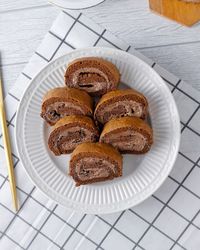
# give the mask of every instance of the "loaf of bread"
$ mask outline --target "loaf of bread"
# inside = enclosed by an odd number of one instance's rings
[[[85,143],[78,145],[72,153],[69,168],[69,175],[72,176],[76,183],[76,186],[102,181],[109,180],[122,175],[122,157],[118,151],[111,146],[106,144],[100,143]]]
[[[140,93],[132,89],[125,89],[121,90],[115,90],[108,93],[102,96],[96,107],[94,114],[95,119],[102,124],[104,124],[110,120],[114,118],[116,118],[130,116],[139,117],[137,118],[145,119],[147,114],[148,107],[148,103],[146,98]]]
[[[118,69],[112,63],[101,58],[93,57],[86,57],[84,58],[80,58],[75,60],[69,64],[66,70],[65,77],[65,84],[69,87],[76,88],[82,90],[84,90],[90,94],[95,96],[99,96],[117,88],[120,79],[120,75]]]
[[[71,116],[68,116],[64,117],[57,122],[52,131],[50,134],[48,141],[49,149],[56,155],[58,155],[70,153],[75,149],[78,144],[85,142],[95,142],[97,141],[99,137],[99,133],[92,120],[90,117],[75,115]]]
[[[43,101],[41,111],[41,117],[50,125],[55,125],[56,122],[60,119],[65,116],[72,115],[81,115],[92,116],[93,112],[93,102],[91,97],[84,91],[83,91],[76,89],[64,87],[60,87],[51,90],[47,92],[43,99]]]
[[[138,118],[134,117],[121,117],[123,118],[118,118],[110,120],[109,122],[105,124],[104,128],[100,136],[100,142],[110,144],[117,149],[122,153],[127,153],[140,154],[145,153],[150,150],[150,148],[153,142],[153,134],[152,130],[148,124],[142,120]]]

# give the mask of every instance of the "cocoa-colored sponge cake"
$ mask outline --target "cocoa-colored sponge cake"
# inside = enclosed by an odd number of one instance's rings
[[[75,149],[78,144],[85,142],[95,142],[97,141],[99,137],[99,133],[92,120],[90,117],[74,115],[75,116],[68,116],[64,117],[57,122],[52,131],[50,134],[48,141],[49,148],[55,155],[59,155],[63,154],[70,153]]]
[[[109,180],[122,175],[122,157],[118,151],[111,146],[106,144],[100,143],[83,143],[76,147],[71,156],[69,168],[69,175],[72,176],[76,183],[76,186],[102,181]]]
[[[84,58],[80,58],[73,61],[69,64],[66,70],[65,77],[65,84],[69,87],[76,88],[82,90],[84,90],[90,94],[96,96],[100,96],[108,92],[117,88],[120,79],[120,75],[118,70],[115,65],[108,61],[101,58],[93,57],[86,57]]]
[[[122,90],[115,90],[108,93],[102,96],[96,107],[94,114],[95,119],[102,124],[104,124],[110,120],[114,118],[116,118],[128,116],[132,116],[137,117],[143,119],[145,119],[147,114],[148,108],[148,104],[147,100],[144,95],[132,89],[124,89]]]
[[[127,153],[140,154],[145,153],[150,150],[150,148],[153,142],[153,134],[152,130],[148,124],[142,120],[138,118],[134,117],[121,117],[123,118],[118,118],[110,120],[109,122],[105,124],[104,128],[100,136],[100,142],[110,144],[117,149],[122,153]]]
[[[60,119],[65,116],[72,115],[81,115],[92,116],[93,112],[93,102],[91,97],[84,91],[83,91],[76,89],[64,87],[58,87],[60,88],[55,88],[47,92],[43,99],[43,101],[41,111],[41,117],[50,125],[55,125],[56,122]]]

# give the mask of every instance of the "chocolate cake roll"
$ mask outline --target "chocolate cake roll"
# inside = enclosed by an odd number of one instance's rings
[[[121,152],[123,153],[127,153],[140,154],[145,153],[150,150],[150,148],[153,142],[153,134],[152,130],[149,125],[142,120],[138,118],[134,117],[121,117],[123,118],[118,118],[110,120],[109,122],[105,124],[104,128],[100,136],[100,142],[110,144]]]
[[[132,89],[124,89],[122,90],[115,90],[108,93],[102,96],[96,107],[94,114],[95,119],[102,124],[104,124],[110,120],[114,118],[117,118],[127,116],[131,116],[138,117],[144,120],[147,114],[148,105],[147,100],[144,95]]]
[[[81,115],[92,116],[93,112],[93,103],[91,97],[84,91],[79,90],[71,88],[64,87],[60,87],[51,90],[47,92],[43,99],[42,107],[41,112],[41,116],[49,125],[53,125],[60,119],[65,116],[72,115]]]
[[[120,76],[118,69],[112,63],[101,58],[91,57],[86,57],[84,58],[77,59],[70,63],[66,70],[65,77],[65,84],[69,87],[77,88],[85,91],[92,95],[100,96],[108,92],[117,88],[119,82]]]
[[[77,186],[90,183],[108,180],[110,180],[116,177],[122,176],[122,157],[118,151],[111,146],[106,144],[98,143],[83,143],[76,147],[71,156],[69,168],[69,175],[71,175],[75,181]]]
[[[95,142],[97,141],[99,137],[99,133],[92,120],[90,117],[74,115],[75,116],[68,116],[64,117],[57,122],[49,136],[48,143],[50,150],[56,155],[66,154],[72,152],[75,148],[75,147],[81,143],[86,142]]]

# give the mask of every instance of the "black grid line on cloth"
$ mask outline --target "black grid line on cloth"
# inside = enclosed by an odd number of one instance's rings
[[[63,43],[67,45],[73,49],[77,49],[69,43],[65,41]]]
[[[181,81],[180,79],[179,82],[180,80],[179,84],[177,84],[175,85],[168,80],[162,76],[160,75],[162,79],[166,81],[168,83],[173,87],[174,87],[173,92],[176,90],[180,91],[182,93],[189,98],[195,102],[195,103],[200,104],[200,102],[190,95],[184,91],[180,88],[179,89],[179,85]]]
[[[7,127],[11,126],[14,127],[16,126],[13,124],[12,123],[13,120],[16,115],[16,111],[13,116],[12,116],[10,120],[6,120],[7,124]],[[0,139],[2,136],[2,132],[0,135]]]
[[[13,125],[12,122],[16,115],[16,110],[13,116],[12,116],[10,120],[6,120],[7,124],[7,128],[8,127],[10,126],[15,127],[14,123]],[[1,138],[3,136],[1,132],[0,137]]]
[[[19,158],[20,157],[16,156],[13,152],[11,153],[13,157],[17,160],[19,160]],[[4,151],[4,146],[0,144],[0,146]]]
[[[173,239],[157,227],[155,225],[151,225],[152,227],[168,238],[176,244],[183,249],[185,249],[182,245],[178,243]],[[167,205],[168,208],[180,216],[184,219],[189,223],[198,229],[200,229],[198,226],[197,226],[191,221],[187,219],[179,213],[174,209]],[[133,213],[145,222],[150,225],[151,223],[145,219],[140,215],[131,209],[128,210],[131,211]],[[131,241],[136,244],[137,243],[130,238],[115,227],[114,228],[115,230]],[[112,226],[111,224],[102,218],[98,215],[95,216],[97,217],[103,221],[110,226]],[[152,195],[154,198],[164,205],[166,203],[160,200],[160,199],[153,195]],[[140,247],[142,246],[138,244],[139,247],[143,249],[143,247]]]
[[[130,44],[126,50],[127,53],[131,48]]]
[[[77,22],[85,27],[91,31],[98,36],[102,35],[100,34],[88,26],[84,23],[79,20]],[[116,48],[122,50],[121,48],[109,40],[103,36],[101,38],[106,41],[112,45]],[[76,18],[71,15],[65,11],[62,12],[69,16],[75,20]]]
[[[200,227],[199,227],[190,220],[186,218],[181,214],[178,212],[173,208],[168,205],[165,206],[170,209],[172,211],[178,215],[182,218],[189,223],[190,221],[191,223],[196,229],[200,230]],[[165,205],[165,202],[160,199],[154,195],[151,196],[156,199],[158,201],[164,205]],[[190,192],[190,190],[181,185],[181,187],[185,189],[195,196],[199,199],[199,196],[197,196],[192,192]],[[153,225],[151,226],[155,228],[157,229],[158,228],[157,227]],[[163,232],[159,229],[157,230],[160,230],[160,232]],[[175,181],[177,184],[179,183]]]
[[[181,134],[182,133],[190,122],[198,111],[199,111],[200,107],[200,103],[198,106],[194,111],[188,120],[183,126],[181,130]]]
[[[64,247],[68,242],[72,236],[75,232],[78,227],[84,219],[86,216],[86,214],[84,214],[75,227],[71,233],[65,241],[61,247],[62,250]]]
[[[12,116],[10,120],[7,120],[7,127],[11,125],[12,127],[16,127],[15,126],[12,122],[16,115],[16,110],[15,112]]]
[[[70,239],[76,231],[80,233],[81,232],[77,229],[78,227],[82,222],[87,215],[85,213],[83,216],[74,228],[73,230],[66,240],[63,244],[61,248],[61,249],[68,243]],[[87,239],[89,239],[94,245],[98,246],[98,244],[92,240],[83,233],[80,234]],[[101,249],[103,249],[102,247]]]
[[[181,120],[181,125],[182,123],[183,127],[188,129],[198,136],[200,136],[200,133],[195,130],[188,125],[187,126],[185,122],[184,124]],[[182,132],[182,131],[181,130],[181,132]]]
[[[182,80],[180,78],[177,83],[175,85],[171,91],[173,93],[175,91]]]
[[[32,77],[31,77],[27,74],[23,72],[21,74],[27,78],[27,79],[32,80]]]
[[[98,38],[93,45],[94,46],[96,46],[106,31],[106,29],[104,29],[102,33],[101,32],[101,36],[100,34]]]
[[[189,126],[186,125],[187,130],[188,129],[198,136],[200,136],[200,133],[195,130]]]
[[[61,217],[58,215],[53,211],[52,214],[62,221],[62,222],[70,227],[76,231],[74,232],[77,232],[78,233],[91,242],[95,245],[97,245],[97,243],[83,233],[75,227],[73,226]],[[41,203],[33,197],[31,197],[33,200],[39,204],[48,211],[51,212],[51,210],[46,207]],[[45,235],[46,238],[47,236],[41,232],[40,233],[44,235]],[[103,249],[102,247],[101,249]]]
[[[179,245],[179,243],[178,242],[183,235],[192,223],[199,214],[200,212],[200,208],[197,213],[196,213],[188,224],[178,237],[174,243],[169,250],[172,250],[173,248],[176,244]]]
[[[73,229],[72,233],[70,234],[68,238],[64,243],[61,248],[62,250],[64,246],[68,243],[70,239],[73,235],[75,232],[79,233],[81,236],[88,240],[96,246],[98,245],[98,244],[86,235],[77,229],[77,228],[80,224],[82,221],[82,220],[80,221],[79,222],[77,226],[76,224],[76,227],[71,226]],[[64,220],[62,219],[63,222],[68,225],[68,223]],[[101,250],[105,250],[101,247],[100,248]],[[59,216],[56,217],[60,218]],[[54,215],[56,215],[55,213]],[[84,218],[85,218],[84,216],[83,220]]]
[[[73,226],[57,214],[54,211],[52,214],[61,220],[66,224],[76,231],[77,232],[83,236],[88,240],[96,245],[99,245],[83,233],[77,229],[77,228]],[[32,196],[29,197],[31,198],[37,203],[47,210],[47,211],[51,212],[51,210],[46,207],[40,202]],[[134,243],[134,241],[132,240],[127,236],[119,230],[117,228],[113,228],[117,231],[122,235],[129,239],[130,240]],[[99,217],[100,219],[110,226],[113,226],[110,223],[106,222],[103,218]],[[16,188],[18,189],[22,192],[26,194],[28,194],[25,191],[18,187]],[[101,246],[100,249],[103,249]]]
[[[168,176],[168,177],[179,185],[184,189],[186,190],[200,200],[200,196],[198,195],[194,192],[188,188],[183,184],[182,184],[178,181],[172,177],[170,176]],[[193,226],[197,227],[200,231],[200,227],[199,227],[195,225]],[[197,164],[196,167],[199,167]],[[186,217],[185,219],[187,220]],[[184,216],[183,217],[184,219]]]
[[[98,36],[100,36],[100,34],[94,30],[92,29],[84,23],[79,20],[78,19],[78,23],[79,23],[91,31]],[[72,16],[72,15],[65,11],[62,11],[63,13],[75,20],[76,20],[76,18]]]
[[[23,72],[21,72],[21,74],[30,80],[32,80],[32,78],[30,76]]]
[[[40,205],[48,211],[48,212],[52,212],[52,214],[61,220],[67,225],[76,231],[87,239],[93,243],[97,245],[94,241],[85,235],[80,231],[65,220],[61,217],[58,215],[53,211],[45,206],[31,195],[30,194],[30,198]],[[20,188],[18,186],[17,189],[21,191],[23,193],[27,195],[29,194]],[[40,232],[41,234],[43,233],[41,232]]]
[[[25,204],[26,202],[29,198],[33,191],[34,191],[35,187],[34,186],[23,202],[20,206],[17,212],[16,212],[14,216],[10,222],[7,226],[5,230],[4,229],[3,234],[7,234],[6,233],[10,227],[11,225],[17,217],[17,216]]]
[[[2,178],[4,178],[4,180],[0,186],[0,190],[1,189],[7,180],[8,176],[5,178],[5,177],[1,175]]]
[[[170,81],[164,77],[160,74],[158,73],[163,80],[170,84],[173,88],[171,91],[173,93],[175,89],[177,89],[178,86],[182,80],[180,78],[175,84]],[[157,65],[158,64],[154,62],[151,67],[154,68],[156,64]]]
[[[41,234],[41,230],[48,220],[52,214],[52,211],[56,211],[55,210],[58,205],[56,204],[45,220],[37,231],[37,232],[26,248],[26,250],[30,247],[33,242],[38,235],[40,232]],[[57,243],[53,243],[55,244],[58,246],[60,245],[57,245]]]
[[[8,235],[4,233],[4,234],[1,235],[6,237],[18,246],[21,247],[19,248],[25,250],[25,248],[24,248],[17,242],[9,236]],[[0,238],[1,240],[1,236]],[[3,249],[2,248],[2,250],[3,250]]]
[[[9,121],[8,120],[9,124],[10,124],[14,126],[16,125],[12,124],[12,122],[14,119],[16,115],[16,110],[15,112]]]
[[[14,125],[7,120],[6,119],[7,127],[11,126],[14,127]],[[1,136],[0,137],[2,137],[2,133]]]
[[[109,40],[103,36],[102,35],[102,39],[103,39],[107,42],[109,43],[116,48],[120,50],[123,50],[121,48]]]
[[[195,162],[183,153],[179,151],[179,154],[189,161],[193,164],[195,164]]]
[[[47,62],[50,62],[50,60],[45,57],[36,51],[35,50],[35,54]]]
[[[16,217],[18,218],[28,225],[33,229],[36,231],[38,231],[38,229],[31,224],[22,217],[21,215],[17,214]],[[54,244],[59,247],[60,247],[60,246],[45,234],[43,232],[39,232],[39,233]],[[5,204],[0,203],[0,206],[4,207],[6,209],[10,212],[15,215],[15,213],[4,205]],[[4,233],[1,234],[5,235]]]
[[[174,244],[175,242],[175,240],[161,230],[157,227],[154,225],[152,225],[150,226],[158,231],[173,242]],[[137,216],[145,222],[149,224],[149,225],[152,223],[149,222],[137,213],[131,209],[128,210]],[[180,244],[176,242],[177,245],[183,249],[186,250],[185,247],[184,247]]]
[[[5,179],[7,178],[0,173],[0,176]]]
[[[95,242],[88,237],[87,237],[83,234],[78,231],[80,230],[77,230],[77,228],[83,220],[84,219],[86,215],[84,215],[75,227],[72,226],[68,223],[65,222],[66,224],[71,226],[72,229],[73,227],[73,231],[72,232],[66,240],[61,247],[58,244],[51,240],[51,242],[52,242],[59,247],[61,248],[59,249],[63,249],[63,248],[70,239],[72,236],[76,231],[82,235],[84,237],[94,244],[97,245]],[[26,250],[30,247],[32,243],[39,233],[43,235],[46,235],[41,232],[41,231],[43,227],[51,216],[53,213],[56,217],[56,214],[54,212],[58,205],[56,204],[54,208],[52,210],[51,209],[49,214],[48,216],[44,222],[41,226],[39,230],[37,230],[37,232],[33,239],[32,240],[27,247]],[[47,235],[46,238],[48,238]],[[57,217],[59,218],[58,215]]]
[[[52,31],[48,31],[48,33],[56,38],[61,41],[62,41],[62,42],[61,46],[63,43],[69,46],[70,48],[75,49],[77,49],[69,43],[62,39],[54,33]]]
[[[172,86],[174,87],[175,85],[168,80],[162,76],[160,75],[162,79],[168,83]]]
[[[0,175],[0,176],[4,178],[4,180],[0,187],[0,190],[2,188],[6,181],[9,181],[9,176],[7,175],[6,177],[1,174]],[[14,170],[19,162],[19,160],[18,158],[14,164],[13,165]]]
[[[29,195],[29,198],[33,200],[38,204],[44,208],[44,209],[50,213],[52,212],[52,214],[58,218],[67,225],[73,229],[75,229],[75,231],[84,237],[95,245],[97,246],[97,243],[91,239],[83,233],[69,223],[61,217],[58,215],[53,211],[45,206],[31,195]],[[19,218],[29,225],[34,229],[37,231],[38,231],[38,229],[34,227],[20,215],[17,215],[18,219]],[[57,244],[46,235],[42,232],[40,231],[39,233],[45,237],[52,242],[52,243]],[[17,186],[16,187],[17,189],[26,195],[28,195],[29,194],[22,189]],[[12,213],[15,214],[14,212],[1,203],[0,204],[2,206]],[[5,181],[9,181],[2,175],[0,174],[3,178],[5,178]],[[101,249],[103,249],[102,246]]]
[[[59,49],[69,34],[79,19],[81,17],[82,13],[80,13],[77,18],[76,18],[71,26],[66,33],[64,37],[61,41],[61,42],[54,52],[49,60],[50,62],[52,60]]]
[[[20,101],[19,98],[18,98],[9,92],[8,95],[9,95],[19,102]]]
[[[127,239],[133,243],[136,244],[136,242],[129,237],[114,226],[113,229],[119,233]],[[112,224],[111,224],[101,217],[99,215],[95,215],[95,216],[105,223],[111,227],[112,227]],[[139,245],[139,247],[143,250],[145,249],[143,247]]]
[[[167,206],[169,202],[170,202],[177,192],[181,187],[181,183],[182,185],[183,183],[187,178],[193,170],[199,161],[200,159],[200,157],[199,157],[193,166],[184,178],[180,183],[173,193],[164,205],[160,211],[154,219],[149,226],[145,231],[138,241],[134,248],[132,249],[134,250],[135,250],[135,249],[144,237],[146,234],[150,229],[154,223],[156,221],[163,211]]]
[[[110,228],[106,234],[98,245],[96,249],[97,250],[101,247],[102,244],[108,236],[114,227],[123,215],[124,214],[126,210],[124,210],[124,212],[123,210],[115,221],[114,223]]]
[[[97,246],[97,243],[93,241],[93,240],[88,237],[83,233],[76,228],[74,227],[61,217],[55,213],[53,212],[52,214],[61,220],[70,227],[76,231],[91,242]],[[51,212],[53,210],[51,210],[46,207],[36,199],[30,195],[30,199],[31,198],[37,203],[47,210],[47,211]],[[128,239],[134,243],[137,243],[132,240],[132,239],[127,236],[122,232],[118,229],[114,227],[113,228],[123,236]],[[177,214],[179,215],[188,222],[190,221],[184,217],[175,210],[169,206],[168,205],[166,206]],[[109,223],[99,216],[97,214],[96,216],[107,224],[107,225],[111,226],[113,225]],[[153,195],[153,197],[163,204],[166,204],[162,201],[157,197]],[[29,194],[20,188],[18,186],[17,189],[18,189],[25,194],[27,195]],[[152,228],[153,227],[159,231],[161,233],[165,235],[162,231],[155,226],[153,224]],[[28,224],[29,224],[26,220],[22,219],[22,218],[19,214],[18,218],[19,217],[25,222]],[[192,225],[198,229],[200,229],[199,227],[192,223]],[[44,233],[40,232],[42,235],[49,239]],[[186,189],[193,194],[194,194],[193,192],[183,186]],[[142,219],[145,221],[149,224],[150,223],[145,220],[146,219]],[[39,230],[33,227],[37,232]],[[179,185],[179,182],[175,180],[175,183],[176,181]],[[139,244],[138,246],[141,248],[142,248]],[[55,244],[57,244],[53,242],[55,241],[51,241]],[[101,247],[100,247],[101,249],[103,248]],[[200,197],[196,197],[199,198],[200,198]]]
[[[186,221],[189,222],[191,221],[185,217],[177,211],[171,207],[167,204],[166,207],[178,215]],[[165,205],[165,202],[164,202],[160,199],[154,195],[151,196],[156,199],[158,201],[164,205]],[[196,225],[192,223],[192,225],[198,229],[199,231],[200,229],[200,227],[199,227]],[[157,229],[157,227],[153,225],[151,226]],[[187,187],[186,189],[185,187],[181,185],[181,187],[185,188],[187,191]],[[180,183],[178,182],[177,182],[174,180],[178,185]],[[189,193],[193,194],[192,192]],[[162,232],[161,229],[160,232]],[[198,196],[197,198],[199,198]]]
[[[177,86],[176,89],[178,90],[192,100],[198,104],[200,104],[200,102],[187,93]]]

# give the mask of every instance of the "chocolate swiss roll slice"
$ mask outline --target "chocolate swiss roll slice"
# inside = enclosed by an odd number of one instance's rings
[[[96,120],[102,124],[104,124],[110,120],[114,118],[129,116],[140,117],[138,118],[145,119],[145,116],[146,118],[148,108],[148,104],[147,100],[144,95],[132,89],[125,89],[121,90],[115,90],[108,93],[102,96],[96,107],[94,114],[95,120]]]
[[[91,97],[84,91],[79,90],[71,88],[64,87],[60,87],[51,90],[47,92],[43,99],[43,101],[41,111],[41,116],[49,125],[53,125],[60,119],[65,116],[72,115],[81,115],[92,116],[93,110],[93,103]]]
[[[83,143],[76,147],[71,156],[69,168],[69,175],[71,175],[75,181],[77,186],[84,184],[87,184],[101,181],[110,180],[116,177],[122,176],[122,157],[118,151],[111,146],[106,144],[100,143]]]
[[[72,152],[75,148],[75,147],[81,143],[86,142],[95,142],[97,141],[99,137],[99,133],[92,120],[90,117],[74,115],[75,116],[68,116],[64,117],[57,122],[49,136],[48,143],[50,150],[56,155],[66,154]]]
[[[153,134],[152,130],[149,125],[142,120],[138,118],[134,117],[121,117],[123,118],[118,118],[110,120],[109,122],[105,124],[104,128],[100,136],[100,142],[110,144],[121,152],[123,153],[127,153],[140,154],[145,153],[150,150],[150,148],[153,142]]]
[[[77,59],[70,63],[66,70],[65,77],[65,84],[69,87],[77,88],[85,91],[92,95],[96,95],[97,96],[102,95],[108,92],[117,88],[119,82],[120,76],[118,69],[112,63],[101,58],[91,57],[86,57],[84,58]]]

